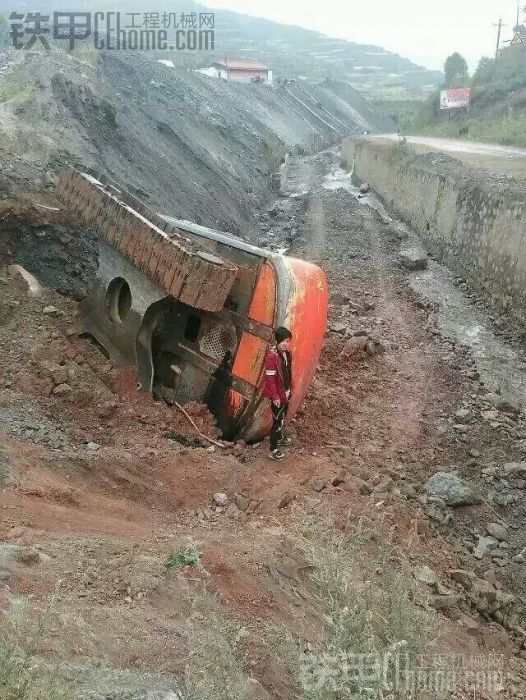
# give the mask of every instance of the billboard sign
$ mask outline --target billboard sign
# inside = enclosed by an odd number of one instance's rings
[[[470,88],[451,88],[447,89],[441,90],[440,95],[440,109],[452,109],[469,107],[470,101]]]

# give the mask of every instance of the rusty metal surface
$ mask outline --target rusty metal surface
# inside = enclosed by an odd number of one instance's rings
[[[162,219],[128,194],[106,181],[71,169],[60,178],[57,194],[69,211],[76,213],[87,225],[95,229],[99,235],[119,251],[166,293],[193,307],[209,311],[220,311],[237,277],[237,267],[231,262],[212,254],[205,248],[197,245],[186,238],[183,232]]]

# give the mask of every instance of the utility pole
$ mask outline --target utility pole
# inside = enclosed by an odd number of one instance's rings
[[[493,23],[493,26],[498,27],[497,35],[496,50],[495,55],[494,70],[494,74],[496,74],[497,66],[499,55],[500,42],[501,32],[502,27],[507,25],[502,23],[502,19],[499,19],[499,20],[498,24]]]

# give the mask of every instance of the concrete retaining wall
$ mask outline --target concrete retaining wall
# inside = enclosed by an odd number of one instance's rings
[[[347,138],[342,145],[342,161],[350,168],[354,165],[355,178],[359,182],[367,181],[391,211],[408,224],[419,235],[426,246],[452,270],[467,280],[473,288],[483,292],[489,304],[496,310],[507,312],[523,324],[526,320],[526,198],[524,188],[516,181],[506,182],[503,178],[470,168],[442,154],[428,154],[416,156],[409,147],[361,138]]]

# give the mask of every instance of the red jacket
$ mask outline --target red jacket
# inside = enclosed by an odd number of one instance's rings
[[[292,377],[291,356],[290,352],[286,352],[284,356],[278,351],[276,347],[270,347],[267,353],[265,361],[265,371],[263,395],[273,401],[279,400],[283,403],[288,403],[290,396],[290,391],[292,388]]]

